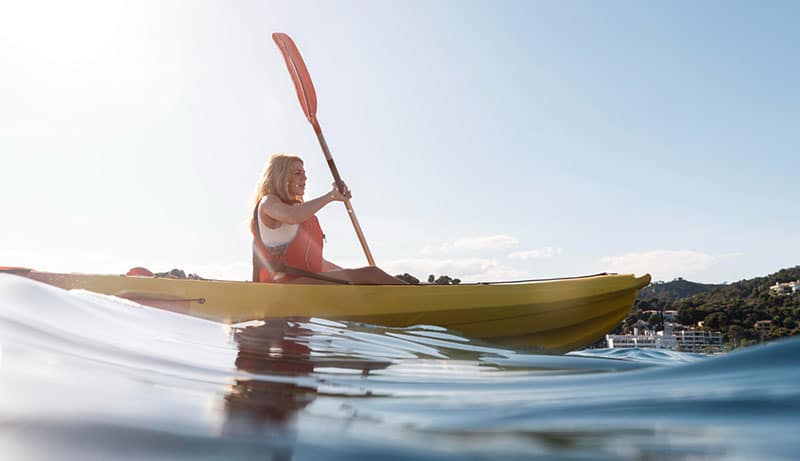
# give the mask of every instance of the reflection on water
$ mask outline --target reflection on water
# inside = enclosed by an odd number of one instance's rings
[[[461,459],[678,460],[796,460],[800,442],[793,434],[800,431],[800,337],[715,357],[650,350],[590,350],[562,356],[546,356],[478,343],[438,327],[389,328],[316,319],[271,320],[230,327],[86,292],[66,292],[17,277],[0,275],[0,460],[82,460],[385,459]]]
[[[229,435],[238,433],[258,431],[266,426],[271,429],[288,427],[297,411],[303,409],[316,397],[317,389],[311,386],[301,386],[292,381],[284,382],[261,379],[256,375],[267,375],[272,377],[291,376],[308,376],[314,371],[314,366],[310,358],[311,348],[295,339],[299,336],[310,334],[310,331],[294,324],[290,325],[286,320],[268,322],[259,326],[251,326],[235,331],[234,338],[239,349],[236,358],[235,365],[238,370],[250,373],[257,376],[236,379],[229,394],[225,398],[225,409],[227,417],[224,433]]]
[[[325,369],[358,370],[365,377],[370,371],[388,367],[390,362],[375,360],[354,360],[313,357],[310,345],[314,332],[307,327],[309,319],[271,319],[256,325],[248,325],[234,329],[233,338],[238,348],[235,362],[236,370],[248,373],[247,377],[235,379],[230,391],[224,398],[224,407],[226,418],[222,433],[226,437],[251,437],[255,435],[264,435],[280,441],[265,454],[265,459],[285,460],[291,458],[292,452],[291,446],[297,435],[295,424],[297,413],[314,401],[318,393],[317,387],[307,384],[299,384],[297,378],[310,377],[318,366]]]
[[[238,348],[235,364],[237,369],[254,375],[246,378],[237,378],[230,391],[224,398],[226,418],[222,433],[228,437],[251,437],[267,432],[271,438],[280,441],[264,453],[264,459],[283,460],[291,459],[292,451],[290,441],[296,439],[296,431],[293,425],[296,413],[307,406],[316,396],[316,387],[299,385],[292,381],[282,382],[269,379],[284,376],[293,377],[310,375],[315,369],[310,357],[311,350],[307,345],[300,342],[298,338],[312,333],[295,323],[290,324],[285,320],[276,320],[257,326],[250,326],[235,330],[234,338]],[[259,379],[259,375],[266,375],[267,379]]]

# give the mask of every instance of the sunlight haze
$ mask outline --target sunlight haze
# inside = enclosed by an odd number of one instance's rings
[[[613,272],[651,273],[655,280],[733,281],[764,275],[800,262],[797,166],[800,125],[798,2],[705,2],[398,2],[122,1],[0,1],[0,264],[56,271],[123,273],[136,265],[163,272],[175,267],[211,278],[250,279],[251,241],[248,224],[256,181],[271,153],[288,152],[303,156],[308,177],[307,200],[330,190],[332,179],[316,139],[301,110],[283,60],[270,35],[283,31],[293,37],[309,68],[318,96],[318,117],[343,178],[353,191],[352,203],[378,265],[391,273],[446,274],[471,282]],[[325,258],[349,267],[367,264],[342,204],[333,204],[318,213],[326,236]]]

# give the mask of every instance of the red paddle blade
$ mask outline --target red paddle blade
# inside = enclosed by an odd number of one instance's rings
[[[279,48],[285,60],[289,72],[294,84],[299,101],[305,115],[316,131],[319,131],[319,126],[316,120],[317,101],[313,84],[310,75],[304,62],[293,40],[286,33],[273,33],[272,37]]]

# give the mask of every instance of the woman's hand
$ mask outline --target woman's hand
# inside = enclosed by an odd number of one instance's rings
[[[329,195],[331,201],[342,201],[348,200],[352,197],[351,192],[343,182],[339,184],[341,184],[341,189],[335,181],[333,187]],[[344,193],[341,192],[344,191]]]

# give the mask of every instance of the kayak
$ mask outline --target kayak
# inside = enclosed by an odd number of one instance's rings
[[[7,268],[4,272],[9,272],[64,289],[81,289],[128,299],[144,305],[227,323],[275,318],[296,317],[351,321],[393,327],[407,327],[415,325],[438,325],[476,339],[500,345],[527,346],[551,353],[561,353],[585,347],[600,339],[628,315],[639,289],[649,284],[650,276],[612,274],[523,282],[440,285],[312,285],[181,279],[161,277],[40,272],[32,270]]]

